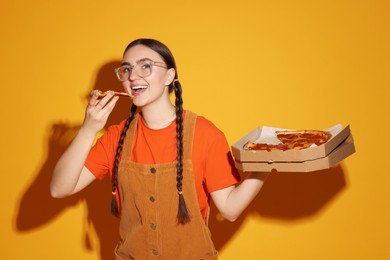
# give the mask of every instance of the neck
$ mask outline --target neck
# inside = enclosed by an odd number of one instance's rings
[[[171,124],[174,119],[175,119],[176,115],[175,111],[175,107],[169,102],[163,107],[159,106],[153,107],[146,107],[142,108],[142,116],[145,123],[149,128],[154,129],[159,129],[164,128]]]

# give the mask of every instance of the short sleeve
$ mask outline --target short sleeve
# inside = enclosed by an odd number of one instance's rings
[[[123,120],[119,125],[114,125],[109,127],[107,131],[99,138],[91,149],[85,163],[85,167],[89,169],[98,179],[102,180],[108,173],[112,174],[116,149],[118,145],[119,138],[125,123]]]
[[[196,137],[196,143],[194,144],[194,148],[203,150],[203,161],[204,183],[208,193],[222,189],[235,184],[240,181],[240,175],[235,167],[233,158],[231,153],[230,148],[224,133],[209,121],[202,117],[198,117],[195,133]]]

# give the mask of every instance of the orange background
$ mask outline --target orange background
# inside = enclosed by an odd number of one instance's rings
[[[116,241],[117,221],[109,213],[110,188],[108,180],[96,183],[81,193],[66,199],[56,200],[49,198],[48,187],[54,164],[82,122],[88,94],[93,88],[121,90],[111,70],[117,65],[128,42],[139,37],[152,37],[166,43],[175,55],[183,88],[185,107],[212,120],[226,135],[230,145],[259,125],[301,129],[325,129],[338,123],[351,126],[357,152],[333,169],[310,173],[272,173],[259,195],[236,223],[229,223],[220,219],[213,210],[210,223],[214,241],[222,259],[390,259],[390,228],[388,150],[390,143],[384,132],[389,129],[390,45],[390,6],[388,1],[219,1],[90,1],[38,1],[15,0],[0,3],[1,53],[0,65],[1,109],[1,158],[3,167],[0,191],[2,206],[0,217],[1,259],[112,259]],[[122,99],[108,123],[114,123],[127,116],[130,104]]]

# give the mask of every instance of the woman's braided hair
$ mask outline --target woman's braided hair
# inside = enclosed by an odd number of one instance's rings
[[[179,224],[184,224],[190,221],[190,215],[187,209],[183,194],[183,186],[182,182],[183,178],[183,107],[182,90],[180,82],[178,80],[177,70],[174,58],[169,48],[157,40],[141,38],[130,43],[126,48],[124,52],[133,47],[139,45],[143,45],[151,49],[159,54],[167,65],[167,68],[174,68],[176,72],[175,74],[175,78],[169,86],[169,92],[174,91],[175,95],[176,117],[177,148],[177,187],[179,198],[179,203],[177,219]],[[122,131],[116,152],[112,180],[112,197],[111,210],[114,215],[118,217],[120,214],[118,204],[117,205],[116,193],[118,181],[118,168],[124,141],[128,128],[136,113],[137,107],[133,104],[131,108],[131,112]]]

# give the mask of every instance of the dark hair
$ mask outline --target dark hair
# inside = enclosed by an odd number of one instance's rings
[[[182,90],[180,82],[178,81],[178,77],[176,65],[173,55],[167,46],[157,40],[141,38],[130,43],[125,49],[124,53],[131,48],[138,45],[143,45],[158,53],[164,61],[168,68],[174,68],[176,72],[174,80],[169,86],[169,92],[174,91],[175,95],[176,119],[177,147],[177,179],[176,177],[179,202],[178,213],[177,217],[179,224],[184,224],[190,221],[190,215],[187,209],[183,194],[183,187],[182,183],[183,177],[183,107]],[[122,131],[115,156],[114,169],[112,180],[112,199],[111,210],[114,215],[118,217],[120,213],[117,205],[116,194],[119,162],[124,140],[129,126],[135,115],[137,108],[133,103],[131,108],[131,112]]]

